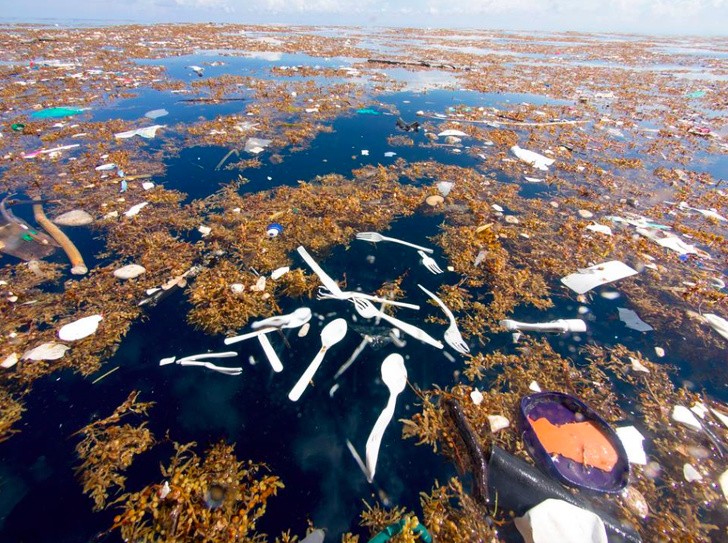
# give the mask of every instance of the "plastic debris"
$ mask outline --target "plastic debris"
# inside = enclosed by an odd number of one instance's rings
[[[324,543],[325,534],[324,530],[320,529],[316,529],[306,536],[300,543]]]
[[[513,145],[510,150],[516,157],[538,169],[544,171],[548,170],[548,166],[552,165],[555,161],[555,159],[549,158],[535,152],[521,148],[517,145]]]
[[[728,468],[720,475],[718,479],[720,488],[727,502],[728,500]]]
[[[37,119],[60,118],[72,116],[82,113],[83,109],[68,107],[54,107],[33,112],[30,116]]]
[[[403,519],[387,527],[368,541],[368,543],[387,543],[393,537],[401,532],[404,528],[407,522],[407,519]],[[422,543],[432,543],[432,537],[427,530],[425,526],[419,523],[412,530],[418,541],[422,541]]]
[[[639,372],[650,373],[650,370],[640,362],[637,358],[631,357],[629,357],[631,364],[631,370]]]
[[[132,217],[138,214],[144,207],[148,205],[149,202],[142,202],[140,203],[135,205],[128,209],[124,214],[127,217]]]
[[[165,109],[157,109],[146,112],[144,116],[151,119],[156,119],[167,115],[170,113]]]
[[[441,132],[436,135],[439,137],[468,137],[469,135],[463,131],[451,129],[449,129]]]
[[[728,320],[725,319],[715,314],[707,313],[703,315],[704,319],[709,323],[714,330],[724,338],[728,340]]]
[[[704,217],[715,219],[723,222],[728,221],[728,219],[720,214],[714,209],[704,209],[696,208],[688,206],[686,202],[680,202],[678,205],[679,209],[695,211],[701,213]]]
[[[471,399],[475,405],[480,405],[484,399],[483,395],[479,390],[475,389],[470,393],[470,395]]]
[[[619,261],[609,261],[604,263],[595,265],[578,271],[578,272],[563,277],[561,281],[564,285],[570,288],[578,294],[583,294],[596,287],[605,284],[637,274],[638,272],[627,265]]]
[[[647,464],[647,457],[643,446],[643,442],[645,438],[635,426],[627,426],[626,427],[616,428],[615,431],[621,442],[626,452],[630,463],[634,464],[645,465]]]
[[[212,228],[204,225],[200,225],[197,230],[203,238],[208,236],[212,233]]]
[[[607,235],[613,235],[611,228],[609,226],[603,225],[596,223],[586,226],[586,229],[592,231],[600,233]]]
[[[500,325],[509,331],[513,331],[517,330],[524,331],[535,331],[561,333],[572,332],[586,332],[586,322],[581,319],[560,319],[548,322],[540,323],[529,323],[521,322],[509,319],[500,320]]]
[[[100,315],[91,315],[65,325],[59,329],[58,336],[61,340],[68,341],[74,341],[82,339],[95,333],[100,322],[104,318]]]
[[[192,65],[187,67],[194,72],[198,77],[202,77],[204,73],[204,68],[196,65]]]
[[[652,331],[654,328],[642,320],[634,310],[618,307],[619,318],[628,328],[642,332]]]
[[[651,228],[637,228],[636,230],[639,234],[644,236],[661,246],[667,248],[676,252],[680,255],[695,254],[705,258],[710,258],[710,255],[704,251],[697,249],[696,247],[685,242],[677,235],[664,231]]]
[[[53,222],[59,225],[66,226],[81,226],[91,224],[94,220],[92,216],[85,211],[77,209],[62,214],[54,218]]]
[[[56,360],[62,358],[70,347],[59,343],[53,342],[46,342],[24,353],[22,357],[23,360],[33,360],[37,361],[46,360]]]
[[[272,271],[270,276],[272,280],[277,280],[290,271],[290,267],[286,266],[285,267],[281,267],[276,269]]]
[[[389,401],[375,423],[371,431],[366,444],[366,464],[369,483],[373,480],[375,474],[379,451],[384,433],[394,414],[397,396],[405,389],[407,382],[407,373],[403,357],[396,352],[386,357],[381,366],[381,376],[382,380],[389,390]]]
[[[429,195],[425,200],[425,201],[429,206],[434,207],[435,207],[444,203],[444,198],[440,195]]]
[[[146,139],[151,139],[155,137],[158,130],[165,127],[165,125],[152,125],[152,126],[136,129],[118,133],[114,134],[116,139],[126,139],[131,138],[138,135],[139,136]]]
[[[380,113],[379,111],[369,108],[361,108],[356,111],[357,114],[372,115],[379,115]]]
[[[681,405],[674,406],[671,415],[672,419],[676,421],[686,425],[693,429],[698,431],[702,430],[702,425],[696,417],[694,413],[687,408]]]
[[[523,537],[526,543],[608,543],[605,525],[600,517],[594,513],[558,499],[547,499],[526,512],[524,516],[515,518],[515,525]]]
[[[4,359],[2,363],[0,363],[0,367],[7,369],[8,369],[16,365],[20,357],[16,354],[18,353],[13,352]]]
[[[683,474],[686,481],[690,482],[701,481],[703,480],[703,476],[699,473],[695,467],[688,463],[683,464]]]
[[[272,143],[272,140],[252,137],[248,139],[244,147],[244,151],[254,154],[258,154],[264,151],[266,147]]]
[[[137,277],[145,273],[146,269],[142,266],[137,264],[130,264],[114,270],[113,275],[118,278],[124,280],[132,279]]]
[[[488,419],[490,427],[492,433],[495,433],[510,426],[510,421],[505,417],[501,415],[488,415]]]
[[[266,235],[270,238],[274,238],[283,232],[284,229],[283,226],[278,223],[270,223],[266,228]]]
[[[399,118],[396,123],[396,127],[406,132],[414,131],[418,132],[420,127],[420,123],[416,121],[410,123],[406,123],[403,119]]]
[[[150,190],[155,187],[155,184],[152,182],[143,182],[141,185],[144,190]]]
[[[440,181],[442,182],[438,182],[436,186],[438,190],[443,197],[447,197],[454,185],[454,183],[449,181]]]
[[[116,168],[116,165],[113,163],[107,163],[96,167],[95,170],[98,171],[110,171]]]

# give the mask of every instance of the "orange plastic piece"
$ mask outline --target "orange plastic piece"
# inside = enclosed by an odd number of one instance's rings
[[[533,427],[539,441],[549,454],[558,454],[587,466],[593,466],[605,471],[612,471],[618,460],[617,452],[597,426],[590,422],[578,422],[568,423],[560,426],[554,425],[545,417],[534,420],[529,417],[529,421]]]

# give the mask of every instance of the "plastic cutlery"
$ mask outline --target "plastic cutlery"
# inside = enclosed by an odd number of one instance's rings
[[[420,306],[413,304],[391,300],[374,296],[359,292],[347,291],[341,291],[340,294],[334,294],[324,287],[319,287],[317,295],[317,299],[333,299],[346,300],[354,298],[362,298],[384,304],[391,305],[419,310]]]
[[[423,342],[431,345],[439,349],[443,349],[443,344],[416,326],[409,324],[379,311],[374,307],[370,301],[360,298],[353,298],[352,301],[358,314],[367,319],[378,317],[388,322],[405,333]]]
[[[450,321],[450,325],[446,330],[444,336],[445,341],[456,351],[462,354],[466,354],[469,353],[469,347],[462,337],[457,325],[455,318],[452,312],[437,295],[431,292],[420,284],[417,286],[422,290],[440,306]]]
[[[298,401],[321,364],[328,349],[343,339],[346,334],[348,327],[346,320],[341,317],[330,322],[322,329],[321,334],[322,347],[288,395],[289,400],[294,401]]]
[[[429,256],[421,250],[417,251],[421,258],[421,262],[431,273],[436,274],[440,274],[444,273],[437,263],[433,258]]]
[[[386,406],[378,418],[367,440],[365,453],[368,481],[372,482],[375,474],[379,451],[384,433],[394,414],[397,396],[405,389],[407,381],[407,372],[401,354],[393,353],[384,360],[381,367],[382,380],[389,389],[389,398]]]
[[[258,335],[258,339],[269,362],[274,372],[281,372],[283,369],[283,365],[268,338],[265,334]]]
[[[251,324],[255,331],[244,334],[224,339],[224,344],[228,345],[266,334],[282,328],[296,328],[302,326],[311,319],[312,313],[309,307],[301,307],[289,314],[271,317]]]
[[[356,234],[356,239],[375,243],[383,241],[388,241],[400,244],[418,249],[424,251],[428,253],[432,253],[433,249],[424,247],[401,240],[395,238],[384,236],[376,232],[361,232]]]

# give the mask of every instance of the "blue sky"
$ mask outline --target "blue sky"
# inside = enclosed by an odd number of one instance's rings
[[[728,35],[728,0],[115,0],[0,0],[0,21],[33,22],[53,19],[63,22],[86,19],[102,22],[205,22],[331,24],[371,26],[463,27],[472,28],[518,30],[617,32],[659,34]]]

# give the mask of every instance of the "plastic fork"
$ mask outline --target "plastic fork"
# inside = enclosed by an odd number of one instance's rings
[[[400,244],[418,249],[424,251],[428,253],[432,253],[433,249],[428,248],[420,246],[395,238],[384,236],[376,232],[361,232],[356,234],[356,239],[375,243],[384,241],[388,241]]]
[[[177,363],[182,366],[200,366],[227,375],[234,376],[242,374],[242,367],[237,367],[231,368],[218,366],[210,362],[197,361],[191,360],[184,361],[178,361]]]
[[[324,287],[319,287],[317,294],[317,299],[333,299],[348,300],[354,298],[363,298],[375,302],[418,310],[420,309],[420,306],[413,304],[391,300],[374,296],[359,292],[345,291],[341,291],[338,293],[334,293]]]
[[[445,341],[456,351],[462,354],[466,354],[469,353],[469,348],[467,344],[464,340],[457,326],[455,318],[450,309],[443,303],[441,299],[420,284],[417,286],[422,290],[440,306],[450,321],[450,325],[445,332],[444,337]]]
[[[416,326],[409,324],[379,311],[375,307],[370,301],[362,298],[353,298],[351,299],[358,314],[365,318],[369,319],[378,317],[388,322],[403,332],[423,342],[431,345],[439,349],[443,349],[443,344]]]
[[[421,263],[432,273],[435,274],[439,274],[444,273],[435,260],[420,250],[418,250],[418,254],[422,257]]]

